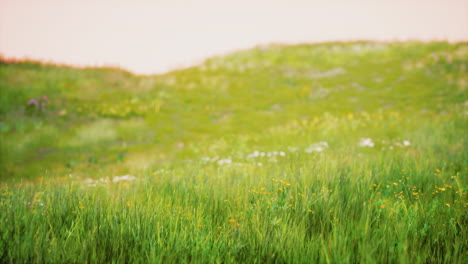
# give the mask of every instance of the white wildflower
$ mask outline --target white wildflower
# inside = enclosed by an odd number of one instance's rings
[[[313,147],[315,146],[311,146],[306,149],[305,150],[306,153],[319,152],[323,151],[324,149],[323,147],[317,146]]]
[[[83,181],[81,182],[85,184],[90,184],[94,183],[94,180],[90,178],[88,178]]]
[[[231,164],[232,162],[233,161],[229,158],[225,159],[222,159],[217,162],[218,165]]]
[[[129,175],[124,175],[122,176],[117,176],[113,177],[112,182],[127,181],[131,181],[136,180],[136,177]]]
[[[328,143],[323,141],[321,142],[320,142],[312,144],[307,148],[305,150],[306,153],[318,152],[322,152],[324,150],[329,147]]]
[[[288,150],[291,152],[295,152],[299,149],[296,147],[288,147]]]
[[[252,153],[248,155],[247,154],[247,158],[254,158],[259,157],[260,154],[259,151],[255,150],[257,151],[255,151]]]
[[[375,145],[373,141],[371,140],[373,139],[367,138],[362,138],[359,144],[362,147],[374,147]]]

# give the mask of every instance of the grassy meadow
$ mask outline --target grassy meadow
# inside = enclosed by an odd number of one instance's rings
[[[160,75],[140,76],[115,68],[76,68],[25,61],[0,60],[0,253],[0,263],[468,263],[468,133],[468,43],[420,42],[393,43],[351,42],[288,46],[268,45],[208,59],[201,65]]]

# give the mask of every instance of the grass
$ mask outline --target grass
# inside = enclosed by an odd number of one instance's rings
[[[388,43],[354,42],[287,46],[271,45],[209,59],[202,65],[161,75],[137,76],[118,69],[94,68],[80,69],[29,62],[1,61],[0,66],[0,219],[3,224],[0,236],[0,263],[234,263],[465,263],[468,259],[467,206],[467,127],[468,45],[464,43]],[[44,110],[26,106],[27,101],[45,95],[50,99]]]

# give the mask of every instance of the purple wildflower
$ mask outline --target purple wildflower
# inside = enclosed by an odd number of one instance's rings
[[[37,109],[39,107],[39,103],[35,98],[31,98],[27,103],[27,105],[28,107],[33,106]]]

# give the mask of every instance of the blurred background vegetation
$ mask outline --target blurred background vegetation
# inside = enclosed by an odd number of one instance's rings
[[[461,144],[453,151],[462,151],[466,146],[466,115],[468,111],[467,87],[468,83],[468,43],[451,44],[443,42],[422,43],[418,42],[394,43],[356,42],[338,43],[287,46],[272,45],[236,52],[227,56],[208,59],[201,65],[160,75],[138,76],[117,68],[90,68],[80,69],[28,61],[16,61],[0,60],[0,179],[7,180],[24,178],[33,179],[48,175],[62,176],[68,174],[92,176],[129,173],[137,169],[154,167],[169,162],[219,155],[230,152],[234,143],[237,151],[248,151],[248,146],[267,147],[286,146],[289,142],[282,142],[273,136],[274,133],[287,133],[290,127],[308,127],[307,133],[299,136],[291,132],[298,144],[326,138],[345,142],[374,134],[384,134],[392,140],[411,135],[411,131],[432,128],[419,125],[413,120],[429,120],[440,115],[461,121],[453,123]],[[27,103],[32,99],[40,101],[43,96],[47,97],[43,109]],[[382,127],[375,127],[369,119],[383,118]],[[356,121],[344,123],[339,121],[350,117]],[[414,140],[423,140],[415,135]]]

